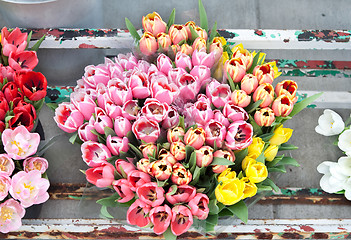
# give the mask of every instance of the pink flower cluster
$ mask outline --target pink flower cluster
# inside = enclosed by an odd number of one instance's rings
[[[30,157],[36,153],[39,142],[39,134],[35,133],[30,133],[24,126],[20,126],[12,130],[7,128],[2,135],[2,141],[6,153],[0,155],[0,201],[4,201],[0,205],[0,232],[5,233],[18,229],[21,225],[21,219],[25,213],[25,208],[32,206],[34,204],[39,204],[48,200],[49,196],[47,192],[49,185],[49,181],[42,177],[48,167],[48,163],[46,159],[39,157]],[[23,160],[23,169],[16,169],[14,161]]]

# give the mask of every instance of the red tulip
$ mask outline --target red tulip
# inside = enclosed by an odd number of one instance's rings
[[[45,77],[42,73],[38,72],[29,71],[25,72],[22,72],[16,75],[16,82],[21,89],[23,93],[28,99],[32,101],[36,101],[40,100],[46,96],[47,90],[47,81]]]

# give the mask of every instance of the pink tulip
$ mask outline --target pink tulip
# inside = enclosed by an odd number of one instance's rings
[[[111,100],[116,104],[120,106],[123,106],[124,103],[129,100],[132,100],[133,96],[131,89],[121,80],[119,79],[111,79],[108,83],[108,94]]]
[[[137,66],[137,68],[141,70],[142,72],[146,72],[146,74],[149,70],[151,66],[152,65],[148,62],[144,60],[139,60]]]
[[[128,175],[128,179],[127,177],[129,183],[130,183],[132,192],[133,191],[136,191],[138,187],[142,186],[147,183],[149,183],[151,182],[151,178],[150,175],[144,172],[137,170],[133,170],[135,171],[131,171]]]
[[[159,100],[151,98],[149,98],[144,102],[144,106],[141,109],[141,114],[147,118],[149,120],[153,120],[159,123],[160,122],[166,118],[169,110],[169,105],[166,103],[161,103]]]
[[[38,62],[38,60],[37,55],[35,51],[24,51],[19,53],[11,52],[8,59],[9,65],[12,68],[16,71],[27,70],[32,70],[37,66]]]
[[[164,190],[162,187],[158,187],[157,183],[155,182],[148,182],[150,183],[146,183],[137,188],[136,192],[140,200],[149,205],[152,207],[156,207],[161,205],[164,201],[165,199],[164,194]]]
[[[4,148],[9,157],[16,160],[24,159],[36,153],[40,141],[40,137],[38,133],[30,133],[23,125],[17,127],[13,130],[9,129],[4,130],[2,134],[2,141]]]
[[[132,126],[132,130],[137,139],[143,140],[147,143],[155,143],[158,138],[160,134],[160,128],[158,124],[155,120],[150,120],[145,117],[146,116],[141,116],[136,120]]]
[[[184,137],[184,141],[186,145],[189,145],[195,148],[196,149],[198,149],[203,146],[204,142],[205,142],[206,134],[203,128],[199,127],[197,128],[190,128],[186,133]]]
[[[172,213],[171,230],[174,235],[178,236],[187,231],[193,223],[193,217],[191,211],[186,207],[182,205],[178,205],[172,208]]]
[[[179,94],[179,90],[177,86],[173,83],[168,83],[168,79],[164,76],[162,77],[156,78],[152,78],[151,85],[151,94],[152,98],[154,98],[158,100],[168,104],[169,105],[176,99]]]
[[[0,65],[0,75],[4,76],[3,77],[3,78],[7,78],[8,80],[8,81],[12,82],[14,80],[15,72],[10,66],[3,66],[1,63]]]
[[[289,97],[288,95],[282,95],[278,97],[273,101],[272,108],[273,111],[275,116],[280,116],[285,117],[289,115],[293,109],[294,107],[294,105],[292,101]]]
[[[137,165],[137,169],[145,173],[149,173],[149,169],[150,161],[148,158],[143,158],[139,160],[136,165]]]
[[[185,145],[185,144],[180,141],[176,141],[178,142],[172,142],[170,147],[170,151],[171,153],[177,161],[179,161],[184,160],[186,156]]]
[[[151,222],[152,222],[154,226],[153,229],[154,233],[155,233],[158,235],[162,234],[167,230],[172,218],[172,213],[171,208],[167,205],[163,205],[165,206],[158,206],[154,208],[152,208],[149,214]]]
[[[74,132],[82,125],[84,121],[84,117],[72,104],[66,103],[65,102],[60,104],[59,105],[55,110],[55,115],[54,119],[58,126],[60,128],[64,131],[69,133],[73,133]]]
[[[151,207],[139,199],[136,199],[134,203],[130,206],[127,212],[127,222],[131,225],[135,225],[140,227],[144,227],[148,225],[150,223],[150,219],[149,214]]]
[[[127,176],[136,169],[135,165],[127,161],[122,159],[119,159],[115,161],[115,164],[117,172],[121,175],[123,175],[122,170]]]
[[[235,160],[235,155],[232,153],[226,150],[218,150],[212,155],[215,157],[224,158],[232,162],[236,161]],[[212,171],[215,173],[221,173],[227,169],[228,167],[228,165],[216,165],[212,166]]]
[[[200,85],[198,78],[187,73],[185,73],[177,79],[177,84],[179,88],[180,93],[179,95],[184,101],[191,100],[195,98],[199,91],[201,86]]]
[[[129,54],[118,54],[116,61],[117,64],[117,62],[121,65],[122,69],[126,70],[130,70],[135,68],[136,65],[137,67],[138,62],[137,58],[131,53],[127,53]]]
[[[263,100],[261,104],[259,105],[261,108],[268,107],[273,102],[274,96],[274,91],[273,86],[269,83],[266,83],[259,85],[257,89],[255,91],[253,95],[253,101],[256,102],[260,100]]]
[[[227,119],[220,110],[216,109],[215,111],[214,109],[214,117],[213,119],[221,123],[227,128],[230,124],[229,119],[228,121],[228,117]]]
[[[241,81],[246,73],[246,67],[242,59],[238,58],[233,58],[231,59],[226,61],[224,67],[224,78],[227,79],[228,79],[227,73],[229,73],[229,75],[233,81],[233,82],[237,83]]]
[[[248,113],[242,108],[233,104],[234,103],[226,103],[223,109],[223,115],[229,119],[234,122],[239,121],[247,121],[249,118]]]
[[[157,66],[158,70],[167,75],[169,70],[172,69],[172,62],[170,58],[164,54],[160,54],[157,58]]]
[[[204,51],[205,53],[207,46],[206,48],[207,44],[205,39],[201,37],[197,37],[193,43],[192,47],[194,52],[195,50],[200,51]]]
[[[90,167],[98,167],[107,162],[107,159],[111,157],[111,153],[108,148],[104,144],[91,141],[86,141],[88,142],[84,142],[81,146],[82,157],[85,163]]]
[[[230,88],[228,84],[221,84],[217,81],[215,80],[206,86],[206,95],[211,101],[216,108],[218,108],[222,107],[227,103],[230,101],[231,93]]]
[[[233,150],[241,150],[247,147],[252,143],[253,129],[252,125],[244,121],[236,121],[229,126],[227,130],[226,141],[225,145],[229,148]]]
[[[10,186],[11,186],[11,178],[4,172],[0,172],[0,201],[4,200],[8,195]]]
[[[79,112],[81,112],[84,117],[85,120],[89,120],[91,116],[95,109],[96,105],[93,99],[88,95],[83,92],[73,92],[70,96],[71,101],[75,107]]]
[[[211,102],[206,98],[208,97],[203,97],[199,99],[194,103],[194,107],[192,112],[192,116],[197,124],[204,126],[213,118],[213,112],[211,108]]]
[[[171,83],[177,83],[179,78],[185,74],[186,73],[188,73],[182,68],[175,68],[171,69],[168,73],[168,78]]]
[[[217,147],[221,147],[223,143],[226,136],[226,126],[221,123],[221,122],[217,120],[211,119],[208,123],[205,128],[206,138],[206,144],[210,145],[210,146],[214,147],[215,141]]]
[[[166,193],[166,198],[169,203],[173,205],[179,203],[187,203],[195,196],[196,192],[196,188],[190,185],[181,185],[177,186],[177,191],[172,195],[170,194],[172,190],[172,188],[169,188],[169,190],[167,194]]]
[[[267,63],[266,64],[260,65],[255,67],[253,71],[253,76],[254,74],[257,78],[260,85],[266,83],[272,84],[272,83],[274,79],[274,70],[272,66]]]
[[[251,74],[246,74],[241,81],[241,90],[243,90],[248,94],[250,94],[254,92],[258,86],[258,82],[257,77]]]
[[[196,165],[201,168],[202,167],[206,167],[210,165],[212,163],[213,159],[213,153],[214,149],[209,146],[204,146],[197,150],[195,150],[196,156]]]
[[[46,173],[45,172],[48,168],[48,162],[45,158],[39,157],[29,157],[31,158],[26,158],[23,163],[23,168],[25,172],[34,171],[32,170],[37,170],[42,174]]]
[[[108,116],[112,119],[114,119],[120,116],[122,116],[122,107],[117,105],[111,101],[107,94],[105,94],[105,98],[106,98],[104,106],[104,108],[106,112],[107,116]]]
[[[254,117],[255,122],[260,126],[267,126],[265,127],[271,126],[271,124],[275,121],[275,117],[274,113],[272,109],[268,107],[267,107],[260,109],[261,110],[255,112]]]
[[[129,202],[129,201],[133,199],[135,195],[133,191],[131,190],[130,185],[127,179],[120,179],[112,182],[112,185],[115,190],[119,195],[121,198],[118,200],[117,201],[121,203]]]
[[[4,56],[9,56],[11,52],[18,53],[23,52],[27,46],[27,38],[28,34],[26,33],[22,33],[20,29],[16,27],[16,28],[9,32],[7,28],[5,26],[1,31],[1,36],[2,52]]]
[[[92,141],[97,142],[98,140],[98,136],[92,133],[91,130],[95,129],[93,128],[95,127],[87,122],[86,122],[78,128],[78,134],[80,139],[84,142],[91,140]]]
[[[109,135],[106,140],[106,144],[108,148],[112,154],[117,156],[122,152],[126,152],[128,151],[129,147],[128,145],[129,141],[127,137],[119,138],[121,137],[113,136]]]
[[[192,68],[192,64],[190,56],[181,52],[177,52],[175,59],[175,64],[177,68],[182,68],[186,70],[188,69],[190,71]]]
[[[190,74],[198,78],[199,81],[201,86],[210,80],[211,74],[210,68],[207,67],[203,65],[199,65],[197,66],[193,66],[195,67],[191,70]]]
[[[105,133],[105,127],[113,128],[113,124],[112,120],[109,116],[105,115],[101,115],[97,116],[95,121],[94,126],[95,129],[98,133],[103,134]]]
[[[192,55],[192,60],[193,66],[203,65],[209,68],[212,68],[215,62],[215,56],[213,52],[208,54],[204,51],[202,51],[194,50],[193,54]]]
[[[156,39],[150,32],[144,32],[144,33],[139,41],[140,52],[147,56],[149,56],[157,52],[158,47]]]
[[[14,161],[6,154],[0,154],[0,173],[4,173],[9,176],[12,174],[15,168]]]
[[[297,99],[296,95],[298,86],[296,82],[292,80],[285,80],[283,81],[278,83],[275,88],[275,93],[277,96],[286,95],[289,97],[294,104],[296,103]]]
[[[171,46],[172,42],[169,35],[165,33],[160,33],[156,35],[157,39],[157,42],[162,49],[165,50],[169,50],[167,49]]]
[[[161,181],[163,181],[167,179],[171,176],[172,170],[172,164],[167,161],[168,160],[163,159],[161,160],[157,160],[151,163],[150,166],[149,171],[150,171],[152,176]]]
[[[125,102],[122,108],[122,116],[128,120],[135,120],[137,117],[139,113],[140,108],[137,100],[130,100],[126,102]]]
[[[97,167],[87,169],[85,173],[87,181],[95,185],[100,188],[111,186],[113,181],[114,181],[114,173],[115,169],[113,165],[107,162],[104,163]]]
[[[251,96],[247,95],[247,93],[245,91],[241,90],[234,90],[231,96],[231,100],[233,104],[239,107],[243,107],[242,108],[246,107],[250,104],[251,100]]]
[[[184,40],[187,41],[188,37],[188,34],[186,29],[183,25],[179,25],[173,24],[169,29],[169,34],[173,44],[176,45],[180,42]]]
[[[114,130],[117,135],[117,136],[122,138],[126,136],[129,131],[131,131],[132,127],[130,121],[124,118],[119,116],[114,119]]]
[[[179,185],[186,185],[190,183],[192,179],[192,175],[189,170],[188,170],[180,163],[175,163],[173,166],[173,172],[172,170],[171,180],[174,184]]]
[[[155,12],[148,14],[144,17],[143,15],[142,21],[142,25],[145,31],[147,31],[151,33],[155,36],[156,36],[160,33],[164,33],[166,30],[166,23],[164,22],[159,14]]]
[[[150,144],[143,144],[139,146],[139,148],[142,152],[144,158],[148,158],[150,154],[152,157],[157,150],[157,146],[154,144],[148,143]]]
[[[166,117],[162,122],[162,127],[165,129],[169,129],[174,127],[178,125],[179,121],[179,115],[177,110],[172,106],[169,109],[168,113]]]
[[[49,181],[45,178],[41,178],[41,174],[38,170],[34,170],[27,173],[28,172],[21,171],[17,173],[12,177],[11,186],[9,191],[12,197],[20,201],[22,206],[26,208],[31,206],[34,204],[39,204],[44,202],[49,199],[49,195],[47,191],[50,185]]]
[[[197,193],[195,197],[190,200],[189,204],[188,204],[191,210],[192,215],[198,217],[198,219],[203,220],[207,219],[209,212],[208,203],[209,205],[209,199],[207,195],[201,193]]]
[[[140,71],[137,71],[133,72],[129,79],[128,86],[132,91],[132,93],[134,98],[143,99],[148,97],[149,95],[150,97],[149,82],[146,73]]]
[[[20,228],[22,224],[21,220],[24,216],[25,214],[25,210],[23,206],[18,202],[11,198],[0,204],[0,232],[5,234],[9,232],[14,231]]]
[[[168,142],[172,143],[173,142],[181,141],[181,137],[184,137],[185,133],[183,128],[179,127],[176,127],[172,129],[168,129],[167,134],[167,138]]]

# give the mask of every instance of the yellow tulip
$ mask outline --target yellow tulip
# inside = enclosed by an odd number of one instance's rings
[[[287,128],[283,128],[283,125],[281,125],[274,131],[274,135],[273,136],[269,141],[271,145],[280,145],[288,141],[292,135],[293,129]]]
[[[230,167],[229,169],[228,167],[226,170],[221,173],[218,177],[218,182],[223,182],[237,178],[236,177],[236,173],[235,171],[231,171]]]
[[[255,159],[248,156],[247,156],[243,159],[242,164],[242,169],[245,170],[249,164],[257,162],[256,161]]]
[[[278,146],[276,145],[271,145],[264,151],[264,155],[266,159],[266,161],[272,161],[276,156],[278,152]]]
[[[263,140],[262,139],[258,137],[254,137],[252,142],[250,146],[249,144],[248,151],[248,155],[246,156],[252,157],[250,158],[256,159],[262,152],[264,148],[264,144],[265,144]]]
[[[283,72],[279,72],[279,70],[277,66],[276,67],[276,62],[274,61],[270,62],[267,63],[272,66],[274,71],[274,78],[275,78],[279,77],[282,73]]]
[[[246,178],[242,178],[241,181],[243,181],[245,184],[244,195],[243,199],[254,196],[255,194],[256,196],[257,190],[257,186],[248,179],[250,178],[244,177]]]
[[[254,183],[258,183],[264,181],[268,176],[268,172],[267,168],[264,163],[258,162],[250,162],[245,170],[245,174],[247,178],[248,177],[250,181]]]
[[[218,201],[225,205],[232,205],[240,201],[244,196],[245,182],[242,181],[236,178],[236,179],[229,180],[222,183],[223,184],[218,184],[215,190],[215,194]]]

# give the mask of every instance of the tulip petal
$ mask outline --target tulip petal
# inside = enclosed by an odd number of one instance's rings
[[[337,164],[334,162],[329,161],[326,161],[322,162],[322,163],[318,165],[317,170],[319,173],[326,174],[330,174],[330,168],[333,164]]]

